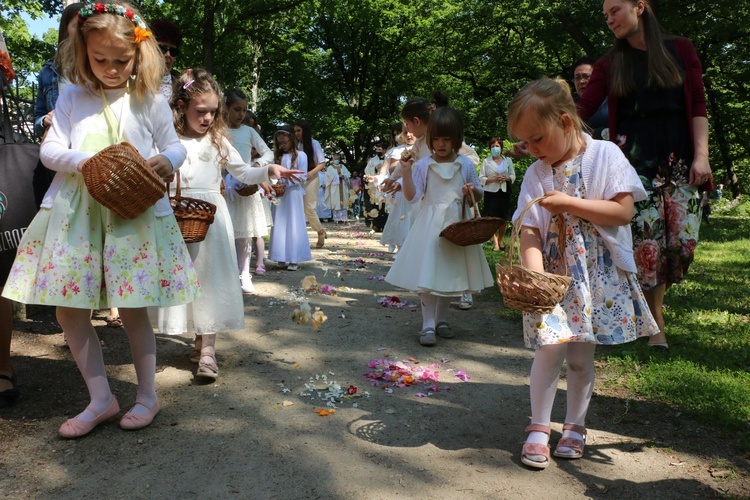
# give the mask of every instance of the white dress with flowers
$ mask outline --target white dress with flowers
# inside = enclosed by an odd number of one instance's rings
[[[137,308],[152,306],[166,306],[191,302],[199,293],[197,275],[166,196],[134,219],[126,220],[114,214],[89,195],[82,175],[75,169],[78,163],[106,147],[126,138],[145,158],[155,155],[155,146],[178,167],[184,158],[184,148],[180,145],[172,124],[169,108],[161,95],[140,100],[130,97],[125,89],[104,90],[110,113],[107,118],[101,95],[74,85],[67,85],[60,95],[51,127],[41,149],[41,156],[47,166],[58,172],[39,211],[21,240],[11,272],[3,292],[3,297],[29,304],[41,304],[83,309],[96,309],[114,307]]]
[[[619,344],[632,341],[641,336],[649,336],[658,333],[658,327],[650,312],[635,273],[623,270],[615,265],[610,250],[592,223],[565,213],[566,243],[564,258],[573,281],[561,303],[550,314],[535,314],[523,312],[524,339],[526,347],[535,349],[544,345],[572,342],[583,342],[607,345]],[[581,173],[582,154],[568,163],[553,170],[554,189],[579,198],[586,198],[586,190]],[[543,252],[546,271],[563,275],[568,272],[558,257],[560,235],[556,224],[550,224],[545,240]]]
[[[418,197],[424,194],[408,235],[385,279],[389,283],[405,289],[442,296],[459,296],[464,293],[475,293],[493,285],[493,280],[481,245],[459,246],[438,235],[447,226],[461,219],[462,186],[468,182],[479,185],[474,168],[468,158],[460,156],[455,162],[438,164],[430,157],[420,160],[414,168],[413,175]],[[425,183],[420,182],[426,168]]]

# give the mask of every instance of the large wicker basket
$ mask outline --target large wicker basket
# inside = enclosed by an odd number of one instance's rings
[[[242,184],[235,188],[235,190],[239,195],[244,197],[251,196],[258,192],[258,184],[254,184],[250,185]]]
[[[133,219],[141,214],[164,196],[165,190],[164,180],[148,165],[146,161],[129,142],[122,142],[105,148],[86,161],[81,168],[87,190],[94,199],[114,213],[125,219]]]
[[[216,211],[216,206],[203,200],[181,196],[180,179],[180,174],[176,172],[177,184],[175,196],[170,197],[170,202],[185,242],[188,243],[196,243],[204,240],[208,231],[209,227],[213,222]]]
[[[481,244],[489,240],[500,228],[505,219],[494,217],[479,217],[475,199],[471,189],[468,196],[464,195],[462,203],[462,220],[458,222],[451,224],[443,229],[439,235],[447,239],[456,245],[461,246],[465,246]],[[473,213],[473,218],[465,219],[466,211],[466,207],[470,202]]]
[[[285,193],[286,189],[286,185],[280,182],[276,183],[271,186],[274,191],[276,197],[282,197]]]
[[[513,228],[510,243],[510,248],[504,264],[496,264],[497,281],[505,306],[514,309],[534,313],[549,313],[562,300],[572,281],[571,277],[544,272],[538,272],[527,269],[520,265],[513,265],[513,257],[516,245],[520,238],[520,231],[525,214],[536,203],[545,198],[541,196],[531,201],[524,209]],[[565,263],[565,223],[563,217],[558,217],[558,231],[560,244],[556,255]]]

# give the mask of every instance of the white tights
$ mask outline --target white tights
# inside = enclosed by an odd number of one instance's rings
[[[113,396],[108,381],[100,341],[90,321],[91,310],[57,307],[57,319],[66,335],[66,339],[72,354],[81,373],[90,395],[90,406],[95,414],[87,410],[76,417],[88,422],[107,409],[111,403]],[[152,407],[157,401],[155,389],[156,349],[154,333],[145,308],[120,308],[120,315],[129,340],[138,384],[136,400]],[[135,405],[132,411],[135,415],[149,412],[143,405]]]
[[[551,414],[558,383],[559,375],[563,362],[567,361],[567,406],[565,422],[585,427],[585,419],[593,390],[595,375],[594,362],[595,344],[576,342],[541,346],[535,352],[530,378],[530,395],[532,416],[531,423],[550,426]],[[548,436],[542,433],[532,432],[527,441],[547,443]]]
[[[433,295],[429,293],[421,293],[420,295],[423,320],[422,329],[430,328],[434,329],[437,323],[439,323],[445,319],[445,315],[450,305],[450,298]]]
[[[253,238],[239,238],[235,239],[235,244],[240,275],[249,273],[250,271],[253,246],[255,246],[256,256],[256,265],[262,265],[264,261],[265,245],[262,237],[255,237]]]

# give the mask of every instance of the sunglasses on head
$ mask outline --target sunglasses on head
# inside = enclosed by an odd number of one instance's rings
[[[180,49],[176,47],[166,45],[162,44],[158,44],[160,50],[161,50],[162,54],[166,54],[168,52],[174,57],[178,57],[180,53]]]

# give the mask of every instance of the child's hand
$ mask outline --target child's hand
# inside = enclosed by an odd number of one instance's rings
[[[154,169],[154,170],[160,177],[164,178],[169,175],[173,172],[173,167],[171,163],[167,157],[163,155],[159,154],[148,159],[147,164]]]
[[[383,191],[388,194],[394,194],[401,190],[401,185],[393,179],[386,179],[383,184],[384,184]]]
[[[560,191],[550,191],[545,194],[545,198],[539,202],[539,205],[556,215],[557,214],[568,212],[570,209],[570,202],[572,197]]]
[[[271,186],[267,183],[263,182],[259,184],[260,187],[263,191],[266,196],[270,194],[272,190]]]
[[[474,184],[472,183],[466,183],[462,188],[462,194],[466,196],[468,196],[471,191],[473,190],[474,186]]]
[[[165,182],[170,183],[174,182],[175,180],[176,174],[174,173],[172,173],[164,177]]]
[[[514,143],[512,150],[503,151],[504,155],[515,159],[522,158],[530,156],[530,154],[527,149],[526,143],[521,141]]]
[[[307,173],[305,171],[299,170],[290,170],[280,165],[276,164],[270,164],[268,167],[268,174],[279,179],[285,178],[290,180],[299,182],[301,179],[298,175]]]

